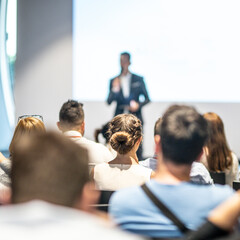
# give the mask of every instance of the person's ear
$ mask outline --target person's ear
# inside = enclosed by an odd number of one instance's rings
[[[60,122],[59,121],[56,123],[59,130],[62,131],[62,128]]]
[[[143,137],[142,136],[137,140],[139,141],[137,141],[139,145],[142,143]]]
[[[95,185],[93,182],[89,182],[84,185],[81,195],[75,205],[75,208],[77,208],[83,211],[88,212],[93,212],[96,210],[95,207],[92,206],[95,205],[99,202],[100,193],[97,189],[96,191]]]
[[[155,148],[155,153],[159,154],[160,153],[162,152],[161,141],[161,139],[160,135],[156,135],[154,136]]]
[[[80,127],[80,131],[83,137],[85,130],[85,121],[83,121]]]

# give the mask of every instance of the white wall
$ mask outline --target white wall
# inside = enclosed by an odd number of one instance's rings
[[[45,122],[48,127],[55,127],[55,123],[58,117],[58,114],[61,103],[72,97],[72,4],[71,0],[43,0],[39,1],[35,0],[22,0],[18,2],[18,35],[15,90],[16,116],[27,114],[42,114]]]
[[[72,97],[72,4],[71,0],[43,0],[39,1],[35,0],[22,0],[18,2],[18,50],[16,66],[15,100],[16,106],[16,117],[23,114],[43,114],[45,122],[48,128],[55,127],[55,123],[58,119],[58,112],[63,102]],[[234,151],[240,156],[240,132],[239,128],[240,118],[240,103],[195,103],[196,108],[203,113],[209,111],[217,112],[223,119],[230,147]],[[93,135],[94,129],[99,127],[106,122],[112,117],[114,106],[109,106],[104,102],[84,102],[84,106],[86,118],[86,131],[85,136],[93,140]],[[143,114],[145,120],[144,131],[144,156],[151,156],[153,152],[153,127],[157,118],[161,116],[170,103],[156,103],[151,103],[144,107]],[[161,88],[158,93],[161,94]]]

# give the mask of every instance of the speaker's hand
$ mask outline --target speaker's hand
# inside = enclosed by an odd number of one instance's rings
[[[120,90],[120,78],[118,77],[114,79],[112,85],[112,91],[115,92],[119,92]]]
[[[139,108],[139,103],[135,102],[137,101],[131,100],[130,103],[129,110],[132,112],[137,112]]]

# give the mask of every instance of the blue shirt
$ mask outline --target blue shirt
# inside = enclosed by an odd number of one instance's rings
[[[206,185],[197,185],[193,183],[184,182],[174,185],[161,184],[155,180],[152,180],[146,184],[152,192],[186,225],[190,229],[197,229],[206,219],[210,211],[233,194],[234,191],[228,186],[214,185],[216,186]],[[174,224],[164,215],[160,211],[152,202],[140,187],[133,187],[131,188],[123,189],[113,194],[112,198],[110,200],[110,214],[121,228],[134,233],[144,235],[150,237],[180,237],[182,234]]]

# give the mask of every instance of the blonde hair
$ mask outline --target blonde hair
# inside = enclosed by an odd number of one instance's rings
[[[109,124],[109,129],[107,133],[108,133],[111,147],[116,151],[121,154],[125,154],[129,152],[132,149],[139,138],[142,137],[142,125],[140,120],[135,116],[131,114],[120,114],[115,117],[112,120]]]
[[[28,135],[36,133],[45,133],[46,131],[44,124],[40,119],[32,117],[28,117],[26,118],[20,119],[15,129],[11,143],[10,142],[9,149],[10,157],[12,156],[14,147],[19,141],[22,137]]]

